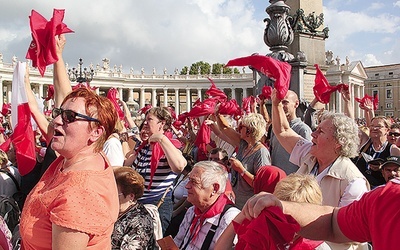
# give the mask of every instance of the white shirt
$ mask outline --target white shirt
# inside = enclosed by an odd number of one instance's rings
[[[123,153],[122,146],[120,140],[114,137],[110,137],[104,144],[103,146],[103,150],[108,159],[110,163],[110,166],[123,166],[125,158]]]
[[[190,229],[191,223],[194,217],[194,205],[188,209],[182,222],[178,234],[175,236],[174,241],[178,247],[183,248],[186,244],[190,237]],[[203,243],[212,225],[217,225],[219,220],[220,214],[216,215],[216,216],[206,219],[203,224],[197,237],[187,245],[186,249],[189,250],[201,249]],[[231,207],[231,208],[227,210],[222,218],[213,238],[209,248],[213,250],[216,242],[223,232],[240,211],[240,210],[235,207]],[[235,245],[237,241],[237,237],[235,237],[234,243]]]

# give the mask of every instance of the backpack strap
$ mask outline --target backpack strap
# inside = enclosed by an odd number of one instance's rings
[[[19,186],[18,182],[15,177],[10,171],[8,168],[2,168],[1,167],[0,172],[7,174],[13,181],[17,189],[17,191],[20,191],[20,184]]]
[[[201,250],[208,250],[211,244],[213,238],[216,232],[216,231],[220,224],[221,220],[226,212],[231,208],[236,206],[233,204],[226,204],[221,214],[220,215],[217,225],[215,225],[213,224],[209,230],[208,234],[207,234],[205,239],[202,245]]]

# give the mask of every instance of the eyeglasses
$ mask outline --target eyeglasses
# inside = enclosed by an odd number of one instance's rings
[[[394,132],[389,132],[388,135],[390,136],[399,137],[400,135],[400,133]]]
[[[52,117],[53,119],[60,115],[64,123],[70,123],[74,122],[78,120],[87,121],[92,121],[100,123],[100,121],[92,117],[87,116],[82,114],[80,114],[71,110],[64,110],[60,108],[54,108],[52,111]],[[77,117],[80,117],[84,119],[77,119]]]
[[[385,126],[380,125],[374,126],[375,125],[370,125],[370,128],[373,129],[381,129],[385,127]]]

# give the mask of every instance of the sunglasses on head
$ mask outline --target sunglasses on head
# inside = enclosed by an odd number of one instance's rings
[[[399,137],[400,135],[400,133],[394,132],[389,132],[388,135],[391,136]]]
[[[94,118],[78,113],[71,110],[64,110],[60,108],[54,108],[52,111],[52,117],[53,119],[60,115],[64,123],[70,123],[74,122],[78,120],[87,121],[91,121],[100,123],[100,121]],[[77,117],[84,118],[82,119],[77,119]]]

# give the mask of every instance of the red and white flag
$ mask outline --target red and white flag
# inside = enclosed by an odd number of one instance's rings
[[[28,99],[27,99],[24,81],[24,77],[26,69],[26,63],[18,62],[14,70],[12,85],[11,113],[13,132],[11,138],[14,146],[18,169],[21,175],[26,175],[33,169],[36,163],[36,156],[34,139],[35,139],[31,123],[31,114],[28,103]]]

